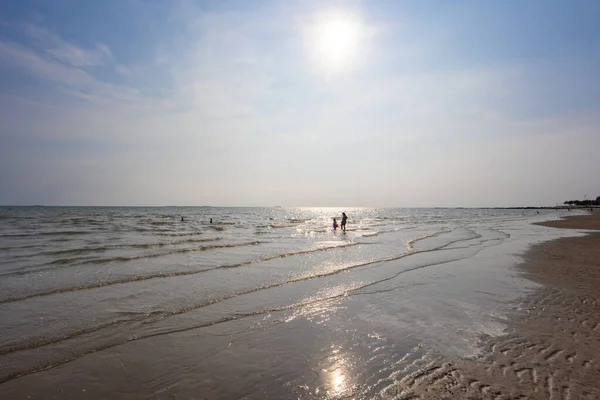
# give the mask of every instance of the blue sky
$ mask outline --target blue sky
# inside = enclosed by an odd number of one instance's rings
[[[110,1],[1,1],[0,10],[0,204],[95,205],[432,206],[479,206],[552,205],[567,199],[600,196],[598,150],[600,146],[600,3],[595,1],[332,1],[180,1],[118,0]]]

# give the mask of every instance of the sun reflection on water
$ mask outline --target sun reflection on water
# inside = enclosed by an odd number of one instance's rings
[[[325,389],[329,398],[337,398],[346,397],[351,394],[353,386],[351,381],[350,366],[351,368],[350,356],[340,347],[336,345],[331,345],[331,352],[327,360],[328,366],[322,370],[324,373],[323,378]]]
[[[339,394],[343,392],[345,388],[345,376],[342,371],[338,369],[334,371],[333,370],[331,384],[332,382],[332,387],[334,394]]]

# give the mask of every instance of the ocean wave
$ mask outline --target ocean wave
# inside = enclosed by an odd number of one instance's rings
[[[175,241],[164,242],[146,243],[139,244],[123,245],[118,247],[147,248],[163,247],[167,246],[191,243],[197,243],[208,242],[220,240],[223,238],[202,238],[200,239],[187,239]]]
[[[210,250],[215,249],[239,247],[246,246],[257,245],[262,242],[257,241],[253,241],[251,242],[247,242],[231,244],[226,244],[202,246],[187,248],[176,249],[169,251],[157,253],[146,254],[131,256],[118,256],[99,259],[85,260],[78,262],[78,264],[102,264],[112,262],[125,262],[139,259],[154,258],[175,254]]]
[[[294,223],[280,223],[278,224],[270,224],[266,226],[273,229],[275,229],[294,227],[298,225]]]
[[[408,240],[406,244],[408,248],[412,250],[414,248],[414,244],[419,241],[421,241],[430,238],[436,237],[443,233],[447,233],[451,231],[450,230],[446,228],[445,229],[429,234],[424,235],[419,237]]]
[[[153,221],[149,223],[152,225],[170,225],[174,223],[174,221],[170,221],[171,220],[167,221]]]
[[[0,304],[24,300],[31,298],[76,291],[96,288],[118,284],[122,284],[161,278],[165,278],[179,276],[192,275],[220,269],[228,269],[241,267],[260,262],[270,261],[275,259],[324,251],[352,246],[359,244],[351,241],[339,244],[283,253],[271,256],[263,257],[234,264],[227,264],[199,270],[198,269],[168,272],[133,276],[115,280],[97,282],[81,285],[32,294],[0,299]],[[261,242],[250,242],[241,244],[213,246],[213,248],[233,247],[245,245],[258,244]],[[22,275],[35,273],[40,271],[41,269],[27,271],[15,272],[6,275]],[[88,262],[82,262],[76,265],[95,263],[93,259]],[[120,257],[121,261],[128,261],[132,259]],[[170,254],[172,253],[162,253],[155,256]],[[135,257],[138,258],[145,258],[143,256]],[[187,249],[185,251],[193,251]]]
[[[196,232],[164,232],[156,233],[157,235],[164,236],[171,236],[175,237],[180,236],[191,236],[200,235],[203,233],[198,231]],[[147,230],[142,230],[145,231],[149,231]]]
[[[171,317],[183,314],[218,303],[255,292],[340,273],[350,269],[405,257],[412,255],[434,251],[448,247],[448,243],[434,249],[414,251],[387,258],[349,265],[338,270],[328,271],[324,273],[303,276],[285,281],[251,288],[211,299],[206,299],[195,304],[186,305],[172,310],[156,311],[148,314],[138,313],[127,314],[125,317],[91,326],[59,336],[47,338],[35,338],[23,343],[0,347],[0,355],[25,350],[47,346],[56,343],[60,343],[78,336],[104,329],[111,326],[133,323],[152,324]],[[321,302],[334,300],[338,298],[359,295],[370,295],[398,289],[396,287],[367,291],[363,290],[375,285],[392,280],[402,274],[420,269],[444,264],[456,261],[463,258],[453,259],[435,262],[427,262],[398,272],[394,274],[375,281],[357,284],[334,292],[328,291],[309,298],[295,300],[288,304],[279,304],[245,312],[233,312],[215,319],[167,329],[154,330],[134,336],[137,341],[149,338],[198,329],[234,320],[303,307]],[[117,346],[127,342],[130,338],[115,339],[108,342],[100,344],[92,348],[75,350],[68,358],[58,360],[46,361],[47,365],[42,365],[27,370],[13,371],[0,377],[0,383],[25,375],[30,374],[71,361],[93,352]],[[462,238],[463,242],[471,238]]]
[[[44,246],[44,244],[29,244],[31,245],[15,246],[0,247],[0,251],[18,250],[23,249],[35,248]],[[27,257],[31,255],[26,255]]]
[[[159,248],[174,245],[217,241],[223,238],[218,237],[216,238],[188,239],[174,241],[132,244],[123,244],[109,245],[98,247],[84,247],[80,248],[51,251],[47,251],[34,254],[30,254],[13,256],[13,258],[28,258],[34,256],[47,255],[80,254],[103,252],[108,250],[112,250],[130,248]],[[67,263],[71,260],[77,260],[75,259],[65,259],[58,262],[60,264]],[[34,247],[39,247],[38,245],[22,246],[21,248]]]
[[[364,237],[372,237],[377,236],[381,233],[378,231],[373,231],[375,232],[370,232],[362,234],[361,236]]]
[[[55,236],[72,235],[76,235],[89,234],[94,232],[88,231],[52,231],[48,232],[34,232],[30,233],[10,234],[4,234],[0,235],[0,237],[13,238],[27,237],[44,236]]]
[[[97,219],[83,218],[70,218],[60,221],[60,223],[64,224],[81,225],[85,225],[89,224],[94,225],[101,225],[107,223],[104,221],[98,221]]]
[[[199,303],[168,311],[145,314],[133,314],[133,318],[112,321],[80,330],[63,336],[23,344],[0,349],[0,355],[22,350],[46,346],[50,344],[64,341],[80,335],[100,330],[110,326],[130,322],[140,322],[144,324],[151,324],[170,317],[183,314],[221,302],[245,295],[286,285],[338,274],[355,268],[362,267],[388,261],[398,260],[409,256],[443,249],[449,245],[445,244],[434,249],[414,251],[380,259],[354,263],[338,269],[316,274],[309,274],[285,281],[269,284],[240,291],[216,298],[203,301]],[[456,261],[461,258],[430,263],[426,263],[400,271],[390,276],[371,282],[351,287],[344,290],[294,302],[290,304],[277,306],[249,312],[232,314],[213,321],[209,321],[194,325],[171,329],[167,331],[155,332],[136,337],[138,340],[202,328],[229,321],[259,315],[297,308],[319,302],[328,301],[347,296],[376,294],[382,291],[365,292],[364,289],[393,279],[403,274],[428,267],[441,265]],[[22,373],[2,377],[1,383],[24,374]],[[75,355],[76,358],[97,350],[92,350]],[[113,347],[125,342],[121,342],[103,348]],[[137,280],[146,280],[153,278],[145,277]],[[33,373],[37,370],[24,373]]]
[[[86,285],[66,288],[26,295],[0,299],[0,304],[24,300],[34,297],[44,296],[67,292],[90,289],[117,284],[121,284],[144,280],[202,273],[218,269],[236,268],[256,263],[269,261],[274,259],[305,254],[358,245],[366,245],[365,243],[349,242],[343,242],[339,245],[326,246],[278,254],[229,265],[222,265],[206,269],[169,272],[129,277],[117,280],[98,282]],[[411,246],[418,241],[437,236],[440,234],[450,232],[450,230],[444,230],[409,240],[409,251],[388,257],[372,260],[362,261],[348,265],[342,268],[315,274],[309,274],[281,283],[274,284],[275,286],[333,275],[347,270],[379,263],[398,260],[412,255],[448,249],[450,245],[459,242],[471,240],[482,236],[470,230],[474,234],[466,238],[460,238],[431,249],[416,250]],[[192,248],[180,249],[175,251],[129,257],[119,257],[90,260],[82,260],[75,265],[105,263],[115,261],[127,261],[144,258],[155,257],[178,253],[207,250],[213,248],[233,247],[257,244],[261,242],[244,243],[207,246],[202,246],[198,248]],[[30,270],[10,273],[5,275],[21,275],[39,272],[40,269],[34,271]]]
[[[109,249],[111,247],[107,246],[106,247],[84,248],[70,249],[44,252],[36,254],[37,255],[52,255],[73,254],[83,254],[93,252],[103,252]]]

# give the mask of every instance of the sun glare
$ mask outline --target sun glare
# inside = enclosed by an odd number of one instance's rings
[[[322,14],[315,22],[309,30],[308,40],[314,62],[322,69],[329,73],[337,72],[352,69],[357,58],[360,47],[363,34],[363,27],[359,18],[355,15],[337,11]]]

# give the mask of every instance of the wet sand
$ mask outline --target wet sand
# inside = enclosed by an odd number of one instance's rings
[[[383,397],[402,399],[600,399],[600,283],[600,233],[593,233],[586,236],[560,239],[534,246],[527,254],[525,263],[521,267],[524,276],[544,286],[527,297],[516,311],[510,324],[510,334],[498,338],[483,338],[486,344],[484,354],[474,360],[451,360],[441,357],[387,388]],[[578,229],[600,229],[600,210],[590,215],[569,217],[563,220],[540,223],[545,226]]]
[[[563,219],[551,221],[536,223],[538,225],[557,228],[576,229],[581,229],[600,230],[600,209],[596,209],[596,210],[588,215],[569,216]]]

